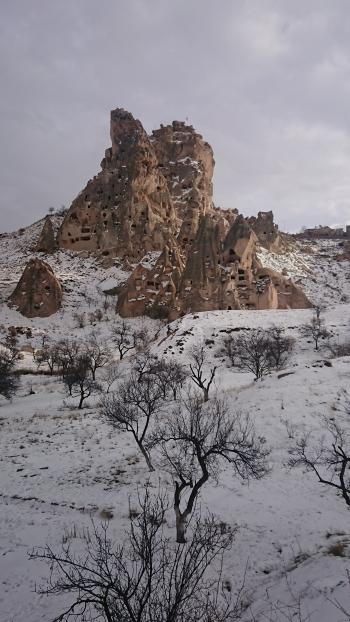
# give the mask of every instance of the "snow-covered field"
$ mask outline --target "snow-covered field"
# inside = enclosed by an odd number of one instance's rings
[[[300,468],[290,469],[288,465],[291,436],[308,431],[319,437],[323,415],[342,416],[341,390],[350,386],[350,357],[331,359],[331,366],[323,364],[329,355],[326,349],[315,352],[311,343],[300,337],[299,327],[311,317],[311,310],[294,311],[220,311],[190,315],[171,324],[171,334],[163,327],[152,347],[155,353],[187,362],[192,344],[206,341],[210,360],[218,366],[215,390],[226,396],[231,410],[250,413],[259,435],[264,436],[270,449],[271,472],[265,479],[244,484],[226,466],[217,483],[209,482],[203,489],[201,504],[229,525],[240,525],[233,547],[228,556],[224,578],[238,591],[245,577],[245,594],[249,605],[242,620],[310,620],[314,622],[334,622],[347,619],[331,601],[337,600],[350,611],[350,590],[346,572],[350,565],[350,541],[349,512],[343,500],[328,487],[318,483],[314,475]],[[155,491],[160,484],[172,495],[171,478],[158,470],[150,476],[130,436],[113,431],[99,416],[94,397],[81,412],[75,408],[74,400],[67,398],[62,382],[56,377],[29,374],[22,377],[20,390],[11,402],[0,401],[1,495],[0,533],[0,622],[47,622],[61,610],[53,598],[39,597],[34,591],[35,584],[47,575],[47,567],[28,559],[28,551],[47,542],[58,547],[63,540],[82,538],[92,518],[98,523],[104,510],[110,511],[109,532],[114,539],[121,539],[130,522],[129,511],[136,502],[137,492],[148,482]],[[93,330],[109,343],[114,314],[112,303],[99,324],[76,328],[75,311],[89,313],[104,304],[103,290],[126,276],[117,265],[107,270],[91,259],[60,252],[48,260],[65,285],[65,300],[61,312],[44,320],[27,320],[2,303],[0,307],[0,325],[31,327],[32,337],[21,336],[21,344],[39,347],[42,335],[83,337]],[[350,341],[350,263],[336,263],[333,258],[337,246],[332,243],[297,249],[284,256],[260,253],[265,264],[278,269],[286,268],[289,274],[302,283],[314,301],[326,303],[325,320],[334,341]],[[229,367],[221,352],[223,340],[231,328],[269,327],[273,324],[284,327],[296,340],[296,348],[285,375],[276,372],[254,383],[252,374],[239,372]],[[0,238],[0,294],[5,300],[29,256],[36,231]],[[32,356],[27,352],[20,366],[29,369],[33,367]],[[331,554],[338,542],[344,543],[344,557]],[[130,357],[120,364],[121,375],[127,373]],[[166,523],[171,533],[175,528],[171,510]]]

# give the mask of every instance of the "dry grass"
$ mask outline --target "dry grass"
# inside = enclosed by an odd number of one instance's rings
[[[339,541],[329,547],[327,551],[329,555],[332,555],[338,557],[345,557],[346,548],[347,544],[345,542]]]

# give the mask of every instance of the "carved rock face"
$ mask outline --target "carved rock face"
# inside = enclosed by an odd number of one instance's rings
[[[174,319],[187,313],[223,309],[242,309],[261,310],[266,309],[307,308],[312,306],[303,292],[290,281],[274,271],[261,267],[256,255],[257,237],[243,217],[239,216],[234,220],[223,242],[221,241],[219,227],[211,216],[202,216],[195,239],[184,263],[181,254],[174,252],[166,255],[168,259],[166,272],[164,269],[164,253],[151,268],[146,263],[137,267],[119,292],[117,311],[125,317],[147,314],[154,315],[156,309],[159,317],[167,317]]]
[[[37,317],[46,317],[52,315],[60,308],[62,299],[62,289],[60,284],[55,276],[51,267],[45,262],[37,258],[33,258],[28,262],[20,279],[14,291],[9,298],[9,304],[17,308],[20,313],[26,317],[30,318]]]
[[[131,114],[121,109],[117,109],[111,112],[111,133],[112,147],[106,151],[105,156],[101,164],[102,170],[96,177],[89,181],[86,187],[73,202],[62,224],[58,237],[59,246],[75,250],[86,250],[108,256],[119,256],[125,259],[140,259],[148,250],[161,250],[176,234],[179,227],[166,180],[159,170],[158,163],[154,149],[140,122],[134,119]]]
[[[256,234],[260,244],[269,250],[274,251],[279,249],[280,245],[280,237],[278,227],[274,222],[273,211],[267,212],[259,212],[257,217],[252,217],[248,218],[248,222],[255,234]]]
[[[179,121],[175,121],[170,125],[166,126],[152,132],[151,141],[154,147],[159,164],[158,165],[168,184],[169,189],[177,214],[182,222],[178,237],[178,242],[186,247],[190,246],[197,232],[201,216],[213,211],[212,195],[213,191],[212,180],[214,165],[213,151],[208,143],[203,140],[202,136],[194,131],[193,127]]]
[[[107,150],[101,165],[103,170],[88,183],[86,187],[73,202],[63,222],[58,237],[59,245],[77,251],[85,250],[111,258],[118,256],[128,265],[134,266],[133,272],[119,292],[117,309],[122,316],[149,314],[154,316],[175,318],[187,312],[220,309],[259,309],[285,307],[289,301],[304,306],[304,296],[284,294],[284,279],[277,284],[277,278],[266,274],[260,278],[256,247],[258,241],[268,247],[278,244],[278,228],[274,225],[272,212],[260,212],[257,217],[246,219],[235,210],[222,210],[213,206],[212,195],[212,180],[214,161],[212,149],[192,127],[178,121],[154,131],[149,138],[138,120],[124,110],[112,110],[110,131],[112,146]],[[142,261],[145,255],[153,253],[153,261]]]

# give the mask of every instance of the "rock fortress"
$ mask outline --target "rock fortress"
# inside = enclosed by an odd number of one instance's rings
[[[117,312],[124,317],[147,315],[172,320],[187,313],[213,310],[306,308],[312,305],[302,290],[282,274],[262,266],[256,253],[261,246],[272,251],[282,251],[287,239],[274,222],[272,212],[259,212],[258,216],[246,218],[235,209],[222,209],[214,205],[212,177],[215,163],[212,148],[192,126],[178,120],[147,135],[140,121],[123,109],[117,108],[111,112],[110,132],[111,143],[101,163],[101,171],[91,179],[70,206],[56,236],[48,216],[35,250],[49,254],[61,249],[96,255],[108,266],[118,259],[130,275],[118,289]],[[10,301],[23,314],[29,316],[53,313],[58,309],[62,298],[60,288],[48,265],[39,258],[29,262]]]

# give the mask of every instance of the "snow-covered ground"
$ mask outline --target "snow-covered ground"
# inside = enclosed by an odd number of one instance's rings
[[[331,367],[323,362],[329,357],[326,349],[315,352],[311,343],[301,337],[299,329],[311,316],[311,310],[292,311],[220,311],[188,315],[172,324],[170,334],[164,326],[152,347],[155,353],[187,362],[189,351],[193,344],[206,341],[210,360],[218,366],[215,390],[226,396],[231,410],[251,414],[259,435],[264,436],[270,449],[271,472],[265,479],[244,484],[234,477],[229,467],[225,467],[217,484],[210,482],[203,489],[201,504],[229,525],[240,525],[232,550],[228,555],[225,577],[237,592],[245,578],[246,599],[250,604],[242,620],[310,620],[314,622],[334,622],[346,619],[331,601],[337,600],[350,611],[350,591],[346,572],[350,565],[349,511],[342,499],[301,468],[289,469],[288,464],[292,436],[309,430],[318,439],[323,415],[342,416],[340,393],[350,385],[350,356],[331,360]],[[129,524],[129,510],[136,502],[137,493],[148,481],[155,491],[161,483],[171,496],[172,486],[169,476],[159,471],[150,475],[131,438],[110,428],[98,414],[94,397],[81,412],[74,408],[74,400],[68,399],[59,378],[31,374],[23,376],[19,392],[11,402],[0,401],[0,453],[1,459],[0,494],[0,618],[1,622],[48,622],[60,609],[54,599],[38,596],[34,591],[35,583],[47,576],[47,567],[28,559],[28,549],[49,542],[58,548],[63,539],[81,539],[93,518],[98,523],[104,510],[110,511],[109,532],[114,539],[121,539]],[[114,316],[113,304],[107,309],[101,322],[77,329],[74,312],[90,312],[103,306],[103,291],[126,277],[117,265],[107,270],[93,260],[61,251],[48,261],[65,284],[65,300],[62,310],[50,318],[27,320],[2,303],[0,307],[0,325],[31,327],[32,337],[21,336],[22,345],[40,346],[41,335],[84,337],[94,329],[109,343]],[[285,268],[292,277],[302,283],[314,301],[325,303],[324,318],[336,341],[350,340],[350,265],[333,260],[338,248],[334,243],[322,243],[311,247],[302,246],[283,256],[261,252],[262,262],[276,269]],[[221,351],[224,338],[233,329],[268,327],[273,324],[283,326],[296,340],[295,352],[282,378],[278,371],[254,383],[252,374],[239,372],[229,367]],[[0,238],[0,294],[5,298],[21,272],[40,227],[36,232]],[[301,615],[285,618],[280,609],[290,604],[296,611],[300,603]],[[334,556],[333,544],[344,543],[344,556]],[[28,352],[20,365],[29,369],[34,365]],[[167,522],[170,533],[175,527],[171,510]],[[120,364],[121,374],[128,372],[128,358]],[[145,320],[131,320],[138,325]]]

